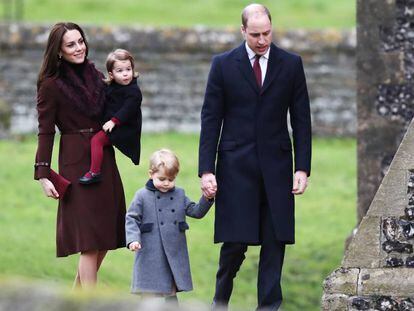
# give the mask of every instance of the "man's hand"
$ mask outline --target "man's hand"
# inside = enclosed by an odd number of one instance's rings
[[[299,195],[304,193],[306,189],[307,185],[307,179],[308,181],[307,174],[307,173],[303,171],[297,171],[294,176],[293,186],[292,193],[296,195]]]
[[[212,198],[216,195],[217,189],[217,185],[215,175],[211,173],[204,173],[201,178],[201,188],[203,195],[207,198]]]
[[[132,241],[129,245],[129,249],[132,251],[137,251],[141,249],[141,244],[139,242],[135,241],[133,243]]]
[[[111,120],[107,121],[103,126],[104,127],[102,127],[105,132],[111,132],[114,127],[115,127],[115,123]]]

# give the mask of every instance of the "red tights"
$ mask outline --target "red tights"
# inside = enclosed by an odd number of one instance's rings
[[[90,171],[94,173],[100,173],[103,157],[103,147],[112,145],[111,144],[109,138],[103,130],[102,130],[97,133],[91,138],[91,162]]]

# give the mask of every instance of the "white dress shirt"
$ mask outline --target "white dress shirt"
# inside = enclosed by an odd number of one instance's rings
[[[263,86],[267,70],[269,55],[270,49],[270,45],[269,47],[265,54],[263,55],[259,58],[259,62],[261,70],[262,76],[262,84]],[[245,46],[252,68],[254,63],[256,54],[248,45],[246,41],[245,44]]]

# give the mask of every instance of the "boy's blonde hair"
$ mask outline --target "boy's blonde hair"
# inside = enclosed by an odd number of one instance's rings
[[[151,175],[159,171],[161,168],[164,169],[166,175],[170,177],[176,177],[179,171],[180,166],[179,161],[176,155],[171,150],[167,149],[161,149],[156,151],[151,155],[150,160],[149,171]]]
[[[116,61],[122,61],[129,60],[131,64],[132,70],[133,71],[134,71],[133,77],[135,77],[135,78],[139,76],[138,72],[134,72],[135,66],[135,61],[132,55],[129,51],[122,49],[116,49],[108,54],[106,61],[106,68],[108,73],[112,72],[114,65]],[[112,80],[110,77],[107,78],[103,80],[108,84],[109,84],[113,81]]]

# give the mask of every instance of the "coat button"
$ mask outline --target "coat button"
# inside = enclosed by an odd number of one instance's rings
[[[173,197],[170,197],[170,200],[173,200]]]
[[[157,199],[160,199],[160,196],[157,196]]]
[[[157,211],[161,212],[163,210],[160,209]]]
[[[170,210],[174,213],[175,211],[175,209]]]
[[[161,222],[159,223],[162,225],[165,223]]]

